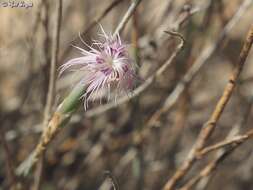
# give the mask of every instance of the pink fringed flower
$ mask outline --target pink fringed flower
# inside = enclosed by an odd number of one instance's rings
[[[106,34],[102,28],[103,42],[98,41],[94,41],[91,46],[86,45],[90,50],[86,50],[76,46],[76,48],[80,50],[82,55],[81,57],[75,58],[70,60],[61,66],[61,73],[65,71],[65,70],[82,71],[83,75],[79,85],[83,85],[87,86],[86,92],[83,96],[85,100],[84,103],[86,109],[88,105],[88,101],[91,99],[94,100],[99,96],[101,101],[101,95],[107,97],[108,101],[113,96],[115,98],[123,93],[127,93],[128,94],[133,87],[133,84],[136,77],[135,74],[135,65],[133,61],[129,56],[126,44],[123,44],[121,40],[119,35],[114,36]]]

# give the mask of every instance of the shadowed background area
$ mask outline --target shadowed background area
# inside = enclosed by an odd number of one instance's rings
[[[153,190],[162,189],[186,159],[204,125],[208,120],[220,98],[234,68],[238,63],[239,56],[247,34],[253,22],[253,0],[201,0],[142,0],[121,34],[122,40],[130,45],[130,54],[138,66],[137,72],[140,79],[136,83],[136,88],[146,84],[150,76],[157,75],[147,87],[125,101],[108,102],[104,100],[90,103],[87,112],[82,105],[68,123],[52,141],[42,159],[27,177],[16,177],[14,170],[32,151],[37,144],[42,132],[45,119],[45,108],[49,86],[50,64],[53,56],[54,34],[57,12],[57,1],[26,0],[34,5],[29,8],[0,7],[0,119],[1,123],[0,132],[1,145],[0,154],[0,189],[67,190]],[[55,111],[57,106],[70,91],[81,76],[68,72],[58,76],[60,66],[68,60],[79,55],[79,51],[70,45],[87,48],[81,41],[91,44],[92,40],[99,39],[100,23],[107,33],[112,34],[133,0],[77,0],[73,1],[63,0],[59,38],[59,50],[56,63],[56,90],[49,117]],[[171,189],[177,188],[203,190],[253,190],[253,163],[252,140],[247,137],[198,156],[191,168],[175,184]],[[236,83],[237,85],[217,124],[214,132],[206,142],[204,148],[240,134],[246,134],[252,127],[253,120],[251,108],[253,97],[253,51],[248,54],[244,68]],[[183,36],[185,41],[184,48],[178,51],[163,73],[156,72],[168,61],[179,46],[181,41],[176,32]],[[203,168],[211,167],[213,162],[215,166],[210,172],[201,172]],[[167,34],[163,31],[175,31]]]

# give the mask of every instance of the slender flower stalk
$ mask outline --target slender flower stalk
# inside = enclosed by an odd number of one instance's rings
[[[133,67],[128,65],[130,61],[125,51],[125,46],[121,44],[119,36],[120,31],[124,28],[127,22],[134,11],[141,1],[142,0],[134,0],[126,13],[123,18],[120,22],[113,35],[105,37],[105,43],[98,43],[97,46],[106,47],[108,48],[96,50],[93,48],[88,51],[79,48],[86,58],[88,59],[87,55],[92,53],[92,56],[90,57],[103,58],[103,60],[95,60],[97,61],[92,70],[92,67],[91,60],[83,62],[82,60],[81,68],[86,69],[86,73],[91,70],[93,74],[95,74],[102,78],[100,78],[95,80],[91,78],[84,78],[71,92],[58,107],[56,111],[53,115],[49,123],[47,128],[43,131],[41,138],[34,151],[30,154],[28,158],[23,161],[19,166],[15,172],[19,175],[27,175],[32,167],[33,167],[38,160],[40,156],[44,153],[49,144],[57,134],[60,129],[67,123],[80,104],[82,97],[86,98],[85,105],[87,105],[89,99],[95,98],[96,94],[99,91],[97,90],[112,89],[107,86],[116,85],[113,89],[117,90],[117,86],[122,92],[122,86],[126,89],[131,86],[131,82],[133,78]],[[74,60],[70,60],[70,62],[66,63],[61,69],[63,71],[67,69],[73,69]],[[106,75],[102,77],[101,73],[102,69],[106,69]],[[116,52],[112,51],[111,47],[118,48]],[[99,68],[98,66],[98,61],[102,62]],[[81,63],[79,57],[79,62],[76,60],[77,65]]]

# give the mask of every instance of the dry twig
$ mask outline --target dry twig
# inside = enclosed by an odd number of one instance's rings
[[[73,44],[78,40],[79,40],[80,36],[81,36],[82,37],[86,35],[91,29],[95,27],[97,23],[101,22],[101,21],[112,9],[118,5],[123,1],[125,0],[115,0],[102,11],[101,15],[100,15],[91,22],[83,32],[81,32],[81,35],[73,39],[70,43]],[[63,52],[59,62],[62,62],[63,61],[65,56],[69,53],[72,47],[73,46],[68,46]]]
[[[211,152],[227,146],[231,146],[233,144],[240,144],[246,141],[251,138],[252,138],[253,134],[253,130],[250,130],[244,134],[235,136],[229,139],[227,139],[223,141],[217,143],[213,145],[211,145],[202,149],[197,153],[197,157],[200,158]]]
[[[47,130],[46,128],[48,124],[48,121],[51,115],[53,109],[53,105],[55,100],[56,77],[56,70],[58,59],[59,48],[60,34],[61,23],[62,15],[62,0],[58,0],[57,2],[56,13],[56,22],[55,29],[53,35],[52,55],[51,60],[50,67],[49,86],[47,96],[46,107],[45,105],[43,124],[43,130]],[[42,154],[36,173],[35,178],[34,190],[39,190],[40,188],[43,172],[43,166],[44,158],[43,160],[44,155]]]
[[[116,179],[110,171],[105,171],[105,174],[106,178],[110,180],[111,184],[112,184],[113,190],[119,190],[119,186],[117,180]]]
[[[247,103],[246,109],[240,118],[237,124],[234,125],[227,136],[226,140],[223,141],[225,142],[229,142],[230,141],[232,143],[225,145],[227,146],[216,147],[220,149],[212,149],[214,150],[218,150],[216,154],[214,159],[207,164],[198,174],[187,182],[181,189],[191,189],[194,185],[198,183],[197,189],[204,189],[206,186],[210,178],[210,175],[226,157],[230,155],[237,147],[245,142],[251,137],[252,137],[252,129],[248,131],[245,135],[239,135],[235,136],[243,126],[247,124],[247,121],[252,109],[252,98],[250,98],[250,99]],[[234,140],[237,142],[232,142]],[[209,147],[206,147],[204,150]],[[210,148],[213,146],[209,146]],[[222,144],[221,142],[220,145]]]
[[[244,143],[250,138],[251,138],[253,134],[253,130],[252,129],[243,135],[239,135],[231,138],[232,139],[227,140],[227,145],[224,140],[224,144],[222,146],[222,143],[217,143],[217,147],[213,146],[213,149],[211,150],[217,150],[217,149],[221,150],[220,151],[216,157],[216,158],[209,162],[199,173],[199,174],[194,177],[187,182],[180,190],[189,190],[203,178],[209,176],[218,166],[221,162],[225,159],[238,147]],[[204,153],[200,155],[202,156],[207,153],[209,152],[202,152]],[[228,147],[224,148],[223,148],[225,145]],[[218,149],[221,148],[222,148],[224,149]]]
[[[217,104],[211,116],[200,132],[198,137],[193,147],[189,153],[186,159],[169,181],[166,184],[164,188],[165,190],[169,190],[173,188],[180,179],[185,176],[197,158],[197,154],[204,146],[207,140],[210,136],[214,130],[219,119],[224,110],[224,109],[228,102],[230,98],[235,87],[236,83],[244,65],[249,52],[252,45],[253,39],[253,27],[252,27],[248,34],[245,42],[239,57],[239,61],[230,77],[229,81],[225,88],[223,92],[223,94]]]
[[[174,89],[166,99],[165,102],[162,107],[155,112],[152,116],[148,122],[148,126],[151,125],[156,125],[162,115],[170,110],[175,104],[180,96],[183,92],[186,87],[194,78],[199,72],[202,67],[207,63],[210,58],[214,53],[220,46],[226,37],[227,35],[236,24],[242,16],[245,11],[249,8],[252,3],[250,0],[245,0],[236,13],[232,18],[226,25],[218,37],[215,41],[207,45],[201,53],[193,65],[179,82]]]
[[[9,146],[5,139],[5,136],[3,132],[1,130],[0,135],[0,141],[3,147],[3,148],[5,155],[6,165],[6,169],[7,173],[6,171],[7,176],[8,184],[11,190],[13,188],[15,189],[16,184],[17,186],[17,181],[16,176],[14,170],[14,165],[11,154]]]

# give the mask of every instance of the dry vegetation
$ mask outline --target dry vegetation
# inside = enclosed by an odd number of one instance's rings
[[[253,186],[252,118],[253,90],[253,53],[250,49],[253,41],[253,0],[155,0],[142,0],[131,13],[128,23],[120,28],[122,39],[131,45],[131,55],[139,66],[138,73],[140,78],[131,97],[119,97],[117,102],[92,103],[87,111],[81,106],[76,110],[71,119],[63,128],[59,128],[58,113],[57,107],[72,89],[79,76],[68,73],[58,78],[59,66],[79,53],[70,44],[85,48],[79,37],[78,32],[88,44],[98,37],[99,23],[109,32],[114,32],[132,3],[137,0],[53,0],[34,0],[32,9],[0,7],[0,119],[1,123],[0,134],[0,190],[11,189],[53,190],[57,189],[68,190],[155,190],[159,189],[170,190],[178,189],[185,190],[251,190]],[[36,146],[39,150],[32,169],[28,175],[20,175],[18,166],[28,166],[21,163],[29,156]]]

